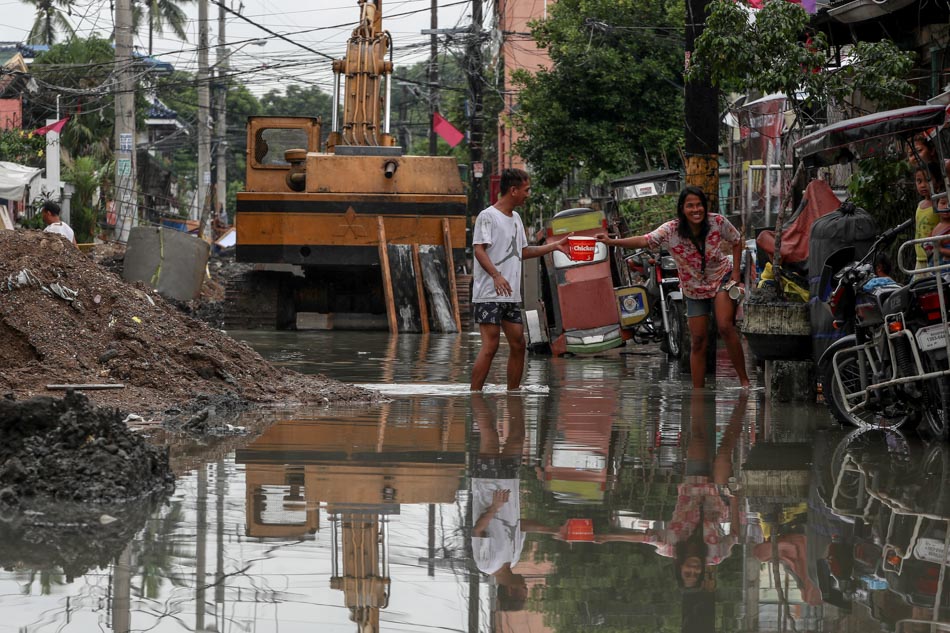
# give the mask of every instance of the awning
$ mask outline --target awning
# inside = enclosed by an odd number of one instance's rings
[[[42,169],[30,167],[10,162],[0,161],[0,198],[19,201],[24,197],[25,189],[34,179],[41,174]]]

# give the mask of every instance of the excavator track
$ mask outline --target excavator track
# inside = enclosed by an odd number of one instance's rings
[[[225,329],[275,329],[278,320],[277,316],[280,305],[281,274],[269,271],[261,271],[251,269],[236,275],[227,281],[225,292],[225,308],[223,314],[223,322]]]

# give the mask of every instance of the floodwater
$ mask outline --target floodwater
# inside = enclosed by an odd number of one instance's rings
[[[950,546],[950,456],[943,445],[924,443],[909,433],[841,430],[820,405],[767,402],[763,389],[742,392],[722,358],[719,380],[694,393],[687,377],[651,346],[594,358],[528,358],[524,391],[508,394],[502,390],[505,349],[500,351],[483,396],[467,392],[468,372],[479,342],[476,336],[390,336],[371,333],[246,333],[236,335],[279,364],[380,389],[389,401],[369,408],[257,411],[233,422],[252,431],[247,435],[172,446],[172,459],[179,474],[177,492],[161,507],[104,509],[107,518],[63,525],[43,515],[0,521],[0,631],[440,632],[717,631],[949,631],[950,580],[945,577]]]

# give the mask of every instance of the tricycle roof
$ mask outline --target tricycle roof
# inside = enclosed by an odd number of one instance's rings
[[[898,135],[907,135],[943,125],[946,119],[946,105],[921,105],[880,112],[841,121],[824,127],[802,138],[794,144],[802,159],[814,165],[828,165],[877,155],[887,137]]]

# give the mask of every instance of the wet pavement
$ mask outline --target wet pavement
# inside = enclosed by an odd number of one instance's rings
[[[178,488],[166,505],[116,508],[100,521],[71,508],[66,524],[54,513],[0,517],[0,631],[587,631],[949,631],[950,588],[943,561],[950,561],[950,455],[945,447],[895,432],[850,432],[836,427],[822,406],[765,402],[763,391],[742,392],[721,358],[724,376],[705,390],[693,393],[687,377],[650,346],[598,358],[529,358],[522,392],[503,393],[503,358],[497,358],[485,395],[467,393],[468,371],[477,350],[478,337],[249,332],[236,334],[277,364],[381,389],[391,400],[378,406],[346,409],[320,407],[252,413],[234,424],[253,430],[248,436],[173,445],[171,458],[179,470]]]

